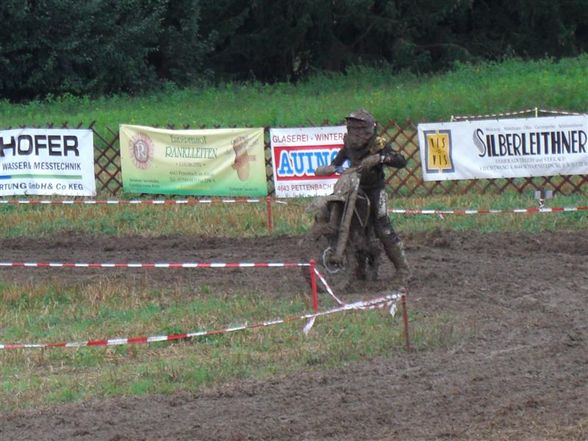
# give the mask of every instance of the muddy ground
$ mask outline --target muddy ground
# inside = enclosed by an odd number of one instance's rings
[[[552,440],[588,440],[588,233],[487,234],[441,231],[405,237],[408,257],[413,267],[414,279],[410,284],[409,305],[423,315],[441,312],[460,320],[455,326],[472,331],[447,349],[396,354],[391,357],[364,360],[345,368],[228,384],[204,392],[93,401],[0,415],[0,440],[234,440]],[[245,239],[167,237],[111,239],[70,234],[57,239],[35,239],[1,240],[2,260],[21,261],[131,262],[166,261],[280,261],[306,259],[308,250],[298,245],[299,237],[269,237]],[[97,270],[6,269],[0,269],[0,277],[20,281],[59,278],[60,282],[89,283],[103,277],[119,277],[122,283],[168,286],[172,283],[191,288],[203,283],[225,291],[248,285],[268,295],[288,295],[300,289],[300,275],[294,271],[278,270],[185,271]],[[389,275],[365,285],[365,293],[385,289]],[[384,265],[380,273],[390,275],[391,269]]]

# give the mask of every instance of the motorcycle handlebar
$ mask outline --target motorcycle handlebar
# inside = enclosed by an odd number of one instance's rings
[[[359,167],[360,171],[367,170],[381,163],[382,159],[380,155],[378,154],[372,154],[363,159]]]
[[[314,172],[315,176],[326,176],[334,174],[336,171],[336,167],[333,165],[330,165],[326,166],[320,166],[316,168]]]
[[[358,166],[352,168],[350,169],[354,169],[360,173],[373,167],[381,163],[382,160],[380,154],[374,154],[364,158]],[[315,176],[328,176],[337,173],[341,174],[345,171],[340,168],[333,165],[328,165],[326,166],[320,166],[316,168],[314,172]]]

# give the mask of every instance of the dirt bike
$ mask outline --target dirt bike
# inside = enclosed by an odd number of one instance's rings
[[[370,200],[360,187],[361,173],[380,163],[380,155],[372,155],[365,158],[359,166],[349,168],[341,172],[332,194],[315,199],[309,206],[307,210],[314,213],[314,222],[309,231],[306,240],[310,242],[312,257],[315,261],[316,267],[335,293],[346,290],[355,280],[376,280],[381,249],[375,234],[374,220],[370,208]],[[314,171],[316,176],[333,175],[334,166],[321,166]]]

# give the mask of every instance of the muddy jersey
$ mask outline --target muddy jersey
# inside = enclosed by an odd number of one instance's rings
[[[360,184],[361,187],[367,190],[382,188],[385,186],[385,182],[384,165],[396,168],[405,168],[407,161],[400,153],[394,151],[391,145],[385,142],[384,138],[375,135],[363,148],[359,149],[349,147],[346,137],[344,137],[344,145],[332,162],[332,165],[341,166],[348,158],[351,162],[351,166],[358,166],[364,158],[369,155],[379,153],[382,158],[381,163],[362,173]]]

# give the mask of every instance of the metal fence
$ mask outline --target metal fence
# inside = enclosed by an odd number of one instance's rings
[[[388,192],[395,196],[417,196],[466,194],[471,192],[479,194],[498,194],[509,191],[520,193],[546,189],[565,195],[584,192],[582,186],[588,182],[588,175],[563,175],[528,178],[513,178],[424,182],[422,178],[422,167],[418,145],[416,125],[410,121],[400,123],[390,121],[381,127],[381,135],[393,142],[395,146],[408,160],[407,168],[399,170],[391,169],[387,178]],[[116,195],[122,194],[122,183],[120,159],[120,150],[118,129],[114,130],[108,127],[99,130],[93,123],[89,127],[94,131],[95,163],[95,173],[98,193]],[[274,194],[272,162],[269,141],[269,130],[265,129],[265,151],[266,173],[269,195]],[[67,127],[66,123],[61,127]]]

